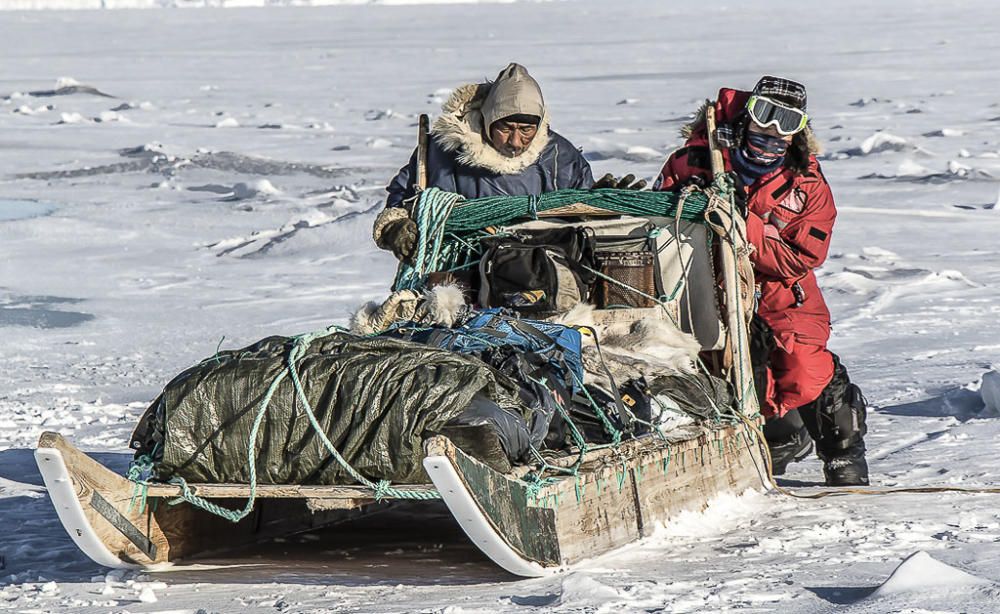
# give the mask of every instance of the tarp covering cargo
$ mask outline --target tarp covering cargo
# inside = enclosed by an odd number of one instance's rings
[[[303,391],[322,429],[347,462],[369,479],[406,483],[427,482],[421,465],[423,440],[460,414],[478,394],[521,416],[525,410],[517,399],[517,385],[479,360],[428,346],[386,338],[366,338],[338,332],[312,342],[296,364]],[[223,352],[187,370],[170,382],[144,415],[133,436],[132,447],[140,454],[152,454],[154,477],[163,481],[178,476],[190,482],[249,483],[248,451],[251,428],[270,383],[286,369],[293,338],[269,337],[243,349]],[[257,480],[261,484],[348,484],[356,483],[328,453],[309,420],[289,378],[285,378],[272,396],[255,439]]]

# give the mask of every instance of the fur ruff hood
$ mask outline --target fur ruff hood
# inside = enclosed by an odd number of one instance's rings
[[[446,151],[455,152],[459,163],[466,166],[482,168],[495,173],[506,175],[520,173],[537,161],[549,142],[549,111],[544,111],[535,137],[527,149],[519,156],[508,158],[495,149],[484,136],[485,128],[481,109],[492,83],[462,85],[456,89],[442,107],[442,114],[433,124],[432,137]]]
[[[807,124],[806,128],[795,135],[789,148],[788,158],[786,165],[801,173],[807,172],[809,165],[810,157],[822,154],[822,145],[811,129],[811,125]],[[706,109],[708,102],[704,102],[699,108],[693,120],[680,129],[681,136],[688,139],[697,134],[705,132],[705,121]],[[745,112],[739,115],[731,124],[736,134],[742,135],[747,119]]]

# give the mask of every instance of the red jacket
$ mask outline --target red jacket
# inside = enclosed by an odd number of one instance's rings
[[[784,166],[760,178],[746,189],[748,214],[746,223],[748,239],[755,249],[750,256],[762,292],[758,312],[774,330],[779,344],[789,353],[795,341],[824,347],[829,337],[830,316],[813,271],[826,260],[836,215],[836,209],[830,188],[814,155],[810,152],[805,170]],[[705,126],[703,121],[693,132],[684,146],[669,157],[662,169],[655,190],[679,190],[695,177],[711,179],[711,167]],[[720,127],[733,121],[744,109],[750,93],[723,88],[716,103],[716,117]],[[722,148],[726,171],[731,170],[729,148]]]

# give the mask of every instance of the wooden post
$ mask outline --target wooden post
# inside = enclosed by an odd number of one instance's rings
[[[721,249],[727,324],[727,362],[732,370],[731,376],[742,411],[746,414],[754,414],[758,409],[757,397],[753,390],[753,374],[749,354],[748,323],[743,318],[748,311],[741,298],[738,262],[734,237],[722,237]],[[706,110],[706,121],[713,177],[721,176],[725,171],[723,157],[716,138],[715,101],[707,101]],[[734,217],[739,215],[730,196],[728,200],[729,215]]]
[[[417,168],[417,175],[415,183],[418,192],[427,188],[427,157],[429,141],[429,118],[427,114],[420,114],[418,122]]]

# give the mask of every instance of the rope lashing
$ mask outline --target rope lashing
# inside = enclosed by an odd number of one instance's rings
[[[506,195],[470,199],[436,188],[429,188],[420,192],[410,216],[417,224],[419,232],[416,253],[412,262],[401,264],[393,290],[421,288],[429,273],[458,270],[472,265],[478,258],[478,243],[481,237],[490,236],[485,229],[525,219],[537,219],[541,213],[577,204],[582,204],[624,215],[673,218],[703,224],[705,211],[709,204],[709,195],[701,191],[693,191],[682,196],[677,193],[610,189],[584,190],[562,190],[535,195],[511,196]]]
[[[293,338],[286,362],[286,368],[275,376],[258,406],[248,439],[247,452],[249,496],[243,508],[236,510],[228,509],[197,495],[181,476],[174,476],[168,482],[180,486],[181,492],[178,497],[168,502],[173,506],[184,501],[232,522],[238,522],[250,514],[254,507],[257,496],[256,440],[271,402],[281,383],[290,377],[295,393],[313,428],[329,454],[355,481],[371,489],[373,498],[379,501],[386,499],[431,500],[440,498],[439,492],[432,490],[417,490],[393,487],[385,480],[375,482],[362,475],[342,456],[328,437],[316,417],[299,378],[297,365],[313,342],[343,331],[339,326],[326,329]],[[127,476],[142,489],[142,498],[144,499],[146,481],[142,479],[143,472],[148,472],[150,464],[136,462]]]
[[[419,233],[417,250],[412,263],[401,266],[395,289],[420,288],[430,272],[455,270],[474,265],[478,259],[479,239],[489,235],[484,229],[528,218],[535,219],[542,213],[576,204],[582,204],[624,215],[673,218],[701,224],[712,197],[719,198],[700,190],[687,191],[683,196],[670,192],[645,192],[611,189],[585,190],[564,190],[537,195],[488,197],[467,200],[459,195],[431,187],[421,193],[410,216],[417,222]],[[380,500],[389,498],[427,500],[441,498],[437,492],[392,487],[388,481],[372,481],[363,476],[346,461],[326,435],[306,398],[298,373],[297,364],[313,341],[330,335],[338,331],[329,329],[294,338],[288,354],[286,368],[275,377],[257,408],[247,447],[250,494],[243,510],[229,510],[195,494],[183,479],[176,477],[170,481],[181,487],[181,495],[169,503],[175,504],[184,501],[235,522],[251,514],[257,496],[256,441],[271,400],[281,383],[290,378],[310,423],[331,456],[355,481],[371,489],[373,498]],[[566,472],[575,475],[584,454],[601,446],[588,447],[565,410],[560,408],[570,426],[571,434],[581,453],[576,465]],[[617,448],[622,435],[611,423],[592,399],[588,399]],[[133,498],[145,499],[145,480],[138,475],[149,467],[137,468],[132,480],[138,485]],[[551,479],[537,477],[528,480],[529,489],[539,489]],[[556,468],[542,461],[542,473]]]

